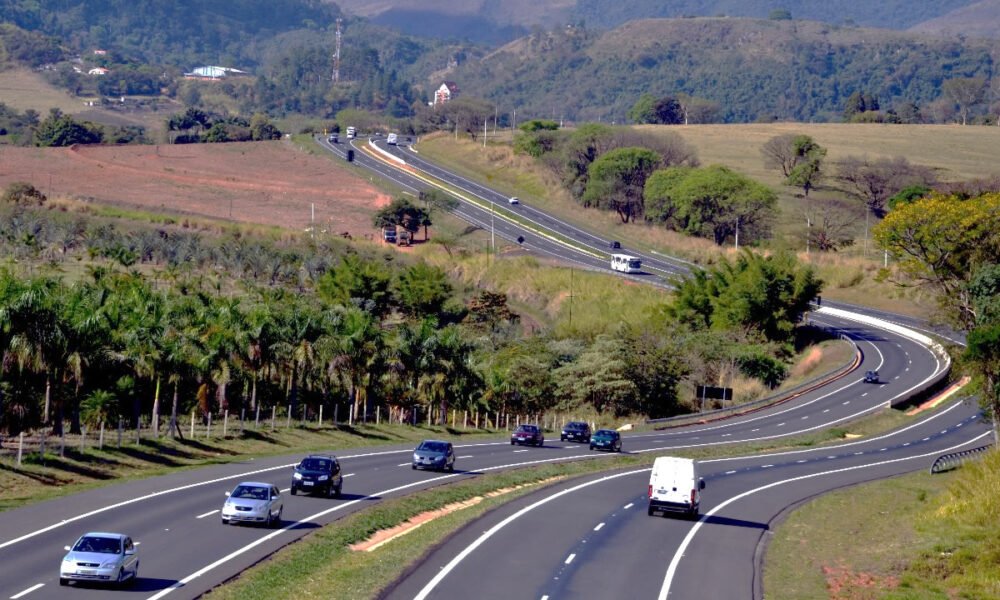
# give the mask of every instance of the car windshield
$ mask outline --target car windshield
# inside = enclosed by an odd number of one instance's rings
[[[74,551],[81,552],[88,552],[114,554],[119,554],[121,551],[121,540],[116,538],[85,536],[80,539],[73,548]]]
[[[613,437],[615,433],[609,430],[598,430],[594,435],[597,437]]]
[[[566,427],[567,430],[582,430],[586,428],[586,424],[577,422],[569,422]]]
[[[537,428],[536,426],[530,425],[523,425],[519,427],[519,431],[523,433],[536,433],[538,429]]]
[[[445,452],[447,448],[446,444],[442,442],[422,442],[418,448],[420,450],[431,452]]]
[[[268,499],[268,492],[266,488],[257,486],[246,486],[242,485],[235,488],[231,495],[232,498],[263,500]]]
[[[300,464],[300,468],[303,470],[322,471],[326,471],[330,470],[330,461],[321,459],[304,459]]]

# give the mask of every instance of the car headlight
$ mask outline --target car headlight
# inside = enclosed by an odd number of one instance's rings
[[[298,472],[295,472],[293,476],[293,479],[297,480],[301,480],[302,478],[302,474]]]
[[[325,475],[323,475],[318,478],[318,481],[327,481],[329,478],[329,476]]]
[[[72,560],[70,556],[68,555],[63,557],[63,562],[68,563],[72,562]]]
[[[108,561],[104,563],[103,563],[101,568],[109,569],[110,568],[114,568],[117,564],[117,559],[115,560]]]
[[[418,454],[414,453],[413,456],[413,460],[418,461],[420,458]]]

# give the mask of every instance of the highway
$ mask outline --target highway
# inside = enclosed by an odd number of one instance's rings
[[[987,432],[974,405],[964,401],[932,413],[915,425],[875,440],[769,456],[705,461],[702,468],[708,482],[700,523],[648,517],[642,512],[648,471],[619,474],[612,479],[587,478],[562,485],[587,485],[525,512],[464,556],[462,563],[427,591],[428,597],[471,597],[458,591],[480,585],[473,597],[487,597],[482,585],[510,597],[597,597],[588,591],[597,579],[629,585],[628,597],[654,597],[668,589],[671,597],[744,597],[756,586],[754,550],[775,515],[805,497],[851,483],[927,467],[938,453],[963,445],[976,445]],[[609,456],[576,444],[548,441],[543,448],[511,447],[506,439],[457,445],[456,473],[413,472],[409,467],[412,446],[343,451],[334,447],[346,474],[343,499],[328,499],[286,495],[293,467],[301,456],[287,456],[225,464],[108,486],[0,513],[0,558],[4,565],[0,598],[104,598],[118,594],[99,587],[75,586],[71,592],[58,586],[58,568],[64,547],[85,531],[122,531],[139,542],[140,581],[120,593],[137,598],[195,598],[310,531],[375,502],[478,474],[556,461],[601,460]],[[687,427],[624,436],[624,451],[651,456],[752,442],[780,443],[783,438],[829,429],[874,412],[911,393],[948,368],[942,356],[908,333],[831,313],[819,313],[812,320],[856,342],[861,358],[858,370],[792,400],[744,416]],[[221,525],[218,513],[227,490],[243,480],[271,482],[284,491],[283,525],[277,529]],[[523,236],[529,250],[605,271],[607,263],[546,236],[540,226],[516,221],[503,226],[504,238]],[[454,538],[394,589],[393,597],[414,597],[427,587],[439,567],[463,554],[462,538],[490,526],[479,521]],[[379,169],[406,189],[421,190],[420,173],[401,171],[358,150],[354,161],[365,168]],[[500,519],[560,491],[549,487],[487,516]],[[458,211],[475,223],[490,218],[490,207],[471,202]],[[663,259],[663,271],[643,276],[661,283],[684,265]],[[876,368],[883,376],[879,384],[864,384],[859,373]],[[713,577],[708,565],[725,570],[727,577]],[[525,569],[514,583],[509,576],[513,567]],[[535,209],[519,206],[536,223]]]

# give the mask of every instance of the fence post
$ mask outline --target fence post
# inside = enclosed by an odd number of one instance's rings
[[[190,432],[190,436],[189,436],[193,441],[195,434],[195,410],[192,410],[191,415]]]
[[[419,407],[415,404],[413,410],[412,424],[414,427],[417,423],[418,419],[418,413]]]
[[[322,403],[319,407],[319,411],[318,426],[321,430],[323,423],[323,406]]]
[[[20,467],[22,463],[23,446],[24,438],[24,434],[22,431],[19,435],[19,442],[17,454],[17,465]]]
[[[272,405],[271,426],[272,433],[275,429],[276,407],[276,405]]]
[[[210,412],[209,411],[207,421],[206,440],[210,437],[211,426],[212,422],[212,413]]]
[[[227,438],[228,428],[228,410],[224,410],[224,421],[223,438]]]
[[[354,411],[354,407],[353,402],[349,407],[349,426],[353,426]]]
[[[245,408],[241,408],[240,419],[239,423],[240,425],[240,435],[242,436],[244,429],[245,412]]]
[[[474,414],[474,425],[477,430],[479,429],[479,420],[478,409],[477,409]]]
[[[368,416],[367,412],[368,404],[367,400],[367,396],[366,395],[363,405],[363,423],[367,424],[367,416]]]
[[[258,403],[256,407],[255,414],[255,424],[254,428],[255,430],[259,429],[260,404]]]
[[[292,407],[290,403],[287,408],[286,423],[286,429],[290,429],[290,426]]]
[[[83,454],[85,450],[86,428],[81,426],[80,447],[80,453]]]
[[[45,458],[45,454],[46,434],[44,429],[41,434],[40,447],[40,458],[42,463],[44,464]]]
[[[59,455],[61,458],[64,457],[65,447],[65,432],[64,430],[60,432],[60,446]]]
[[[102,418],[100,425],[100,431],[98,449],[103,450],[104,435],[105,429],[105,424]]]
[[[123,421],[121,417],[119,417],[118,422],[118,426],[117,445],[118,449],[121,449],[123,432]]]
[[[456,419],[455,413],[455,409],[451,409],[451,426],[454,430],[455,426],[455,417]]]
[[[463,427],[462,425],[463,430],[467,429],[468,421],[468,412],[467,410],[463,410]]]
[[[339,402],[337,402],[334,406],[334,419],[333,421],[335,426],[339,424]]]
[[[376,425],[379,425],[380,423],[380,406],[377,406],[376,409]]]

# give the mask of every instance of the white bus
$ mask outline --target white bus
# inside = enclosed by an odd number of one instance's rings
[[[610,263],[612,270],[619,271],[625,273],[641,273],[642,271],[641,259],[633,256],[622,254],[612,254]]]

